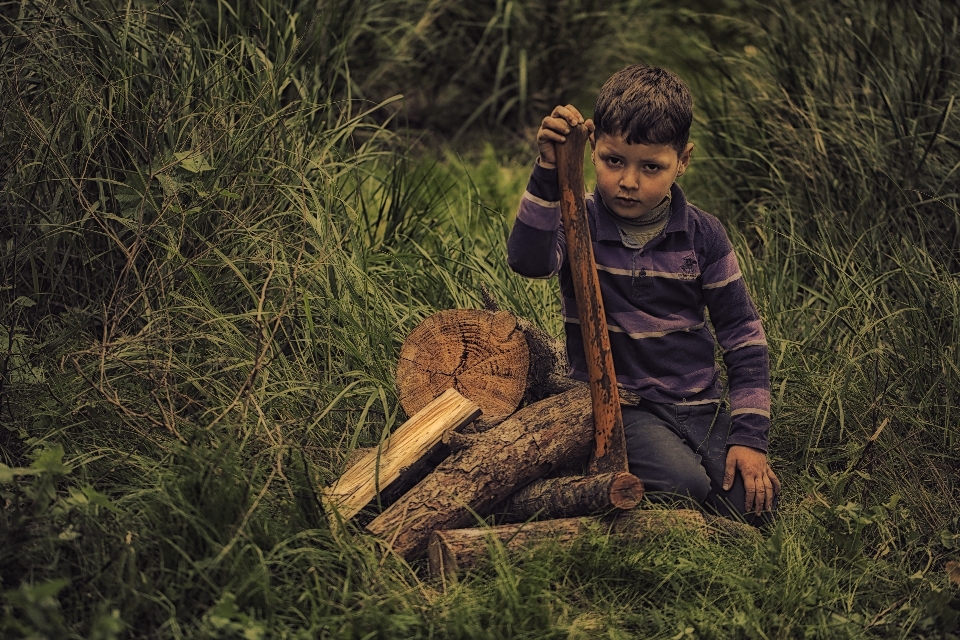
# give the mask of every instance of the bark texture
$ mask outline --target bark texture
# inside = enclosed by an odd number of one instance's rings
[[[591,476],[571,476],[538,480],[516,492],[505,502],[503,514],[498,517],[498,522],[521,522],[537,516],[540,520],[555,518],[567,518],[605,512],[612,509],[627,510],[637,507],[643,495],[643,485],[637,477],[627,472],[618,472]]]
[[[471,446],[451,455],[429,475],[371,522],[366,529],[391,543],[395,552],[410,561],[426,552],[428,538],[434,530],[463,527],[475,522],[475,514],[488,515],[493,507],[518,489],[562,466],[587,461],[593,446],[593,417],[588,388],[579,387],[560,395],[551,397],[524,408],[493,429],[473,436]]]
[[[554,543],[567,548],[581,535],[588,532],[620,538],[636,539],[652,535],[662,535],[677,529],[707,534],[707,527],[702,514],[693,510],[651,510],[623,513],[611,518],[588,517],[559,519],[491,527],[435,531],[429,540],[428,556],[430,571],[433,576],[453,577],[462,570],[473,567],[480,559],[485,557],[491,545],[501,544],[509,553],[544,543]]]

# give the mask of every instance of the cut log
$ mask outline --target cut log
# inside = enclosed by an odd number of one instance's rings
[[[536,516],[540,519],[567,518],[602,513],[613,509],[624,510],[632,509],[638,505],[643,495],[643,486],[640,479],[626,471],[589,476],[571,476],[538,480],[513,494],[504,504],[503,513],[497,518],[498,522],[522,522]]]
[[[411,473],[441,445],[443,435],[446,431],[461,427],[480,415],[480,411],[476,404],[465,398],[453,389],[449,389],[418,412],[388,437],[383,447],[371,450],[359,461],[351,465],[335,484],[323,492],[323,502],[329,513],[335,510],[344,521],[350,519],[363,509],[378,493],[385,490],[407,473]]]
[[[395,552],[410,561],[425,552],[429,536],[434,530],[464,527],[473,523],[477,515],[488,516],[493,507],[518,489],[560,467],[586,462],[593,447],[593,419],[589,389],[584,386],[525,407],[495,428],[472,437],[472,445],[448,457],[430,474],[371,522],[366,528],[390,543]]]
[[[529,352],[529,364],[525,394],[523,400],[527,404],[564,392],[572,388],[572,381],[566,377],[567,368],[567,359],[564,341],[553,337],[525,318],[518,318],[517,325],[519,329],[525,336]],[[487,287],[485,283],[481,283],[481,298],[487,311],[496,312],[501,310],[499,304]],[[478,420],[470,426],[475,427],[484,421]],[[486,430],[481,428],[476,431]]]
[[[407,414],[411,416],[447,389],[452,388],[478,405],[486,418],[509,415],[515,411],[525,392],[529,362],[529,352],[524,334],[517,327],[517,318],[509,312],[492,312],[481,310],[458,309],[442,311],[427,318],[408,336],[401,349],[396,381],[400,402]]]
[[[706,534],[707,528],[703,516],[698,510],[666,510],[634,511],[611,518],[584,517],[560,519],[492,527],[434,531],[430,538],[428,550],[428,561],[431,575],[449,577],[474,566],[482,558],[486,556],[491,545],[501,544],[509,552],[530,548],[538,544],[554,543],[563,548],[571,546],[578,536],[589,531],[618,537],[636,539],[651,535],[662,535],[675,530],[680,530]]]

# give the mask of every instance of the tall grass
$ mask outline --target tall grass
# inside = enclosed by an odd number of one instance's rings
[[[715,195],[714,208],[728,219],[773,346],[775,414],[774,458],[788,480],[781,523],[761,543],[685,536],[613,544],[598,530],[570,552],[546,547],[517,560],[502,553],[457,584],[432,582],[359,532],[330,531],[318,504],[318,490],[339,474],[350,449],[380,442],[403,418],[392,386],[399,343],[420,319],[440,308],[478,306],[483,282],[503,305],[557,332],[557,296],[551,285],[510,275],[502,252],[510,211],[523,186],[523,169],[505,173],[492,150],[466,163],[444,150],[406,154],[392,90],[412,88],[406,124],[426,124],[449,136],[500,120],[518,127],[544,104],[576,94],[578,83],[637,44],[652,5],[569,2],[542,21],[547,3],[217,3],[126,4],[92,1],[0,4],[0,267],[3,271],[0,460],[0,635],[7,637],[697,637],[934,637],[956,626],[958,603],[940,568],[956,543],[953,384],[956,380],[955,190],[951,6],[931,3],[908,14],[890,4],[781,6],[741,37],[757,48],[717,63],[728,75],[701,129],[713,157],[698,173]],[[604,28],[629,46],[607,52]],[[887,164],[906,155],[915,169],[891,171]],[[444,109],[417,116],[417,101]]]
[[[748,279],[758,296],[773,343],[779,421],[776,440],[788,458],[802,459],[808,468],[817,461],[837,472],[855,461],[872,433],[886,423],[878,443],[860,464],[875,477],[862,483],[860,499],[871,492],[908,494],[917,520],[932,531],[949,525],[958,506],[952,457],[957,438],[956,415],[958,312],[957,270],[960,134],[953,110],[960,84],[958,12],[953,4],[929,2],[900,6],[852,1],[776,6],[752,56],[740,56],[726,71],[707,132],[724,211],[743,230]]]
[[[400,418],[392,381],[399,342],[420,319],[438,308],[477,305],[480,281],[487,280],[505,305],[527,304],[537,288],[507,278],[502,252],[503,216],[479,206],[461,169],[415,168],[392,150],[397,141],[370,113],[385,107],[351,99],[346,47],[322,69],[302,63],[316,41],[345,42],[361,27],[352,4],[326,8],[307,25],[275,3],[257,5],[262,25],[252,33],[242,10],[220,2],[215,20],[182,8],[86,3],[4,4],[3,104],[2,203],[4,467],[3,635],[188,637],[299,628],[307,634],[365,635],[371,628],[390,638],[420,627],[425,588],[410,571],[366,541],[331,537],[318,504],[318,489],[338,473],[350,448],[378,443]]]

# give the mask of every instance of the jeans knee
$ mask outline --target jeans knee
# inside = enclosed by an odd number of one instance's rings
[[[676,469],[668,476],[651,483],[646,483],[645,492],[669,494],[689,498],[699,504],[704,503],[711,491],[711,482],[704,469],[698,465],[695,469]]]

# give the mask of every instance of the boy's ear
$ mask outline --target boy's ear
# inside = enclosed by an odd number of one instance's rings
[[[694,149],[694,143],[690,142],[679,155],[678,172],[678,176],[682,176],[690,162],[693,147]]]

